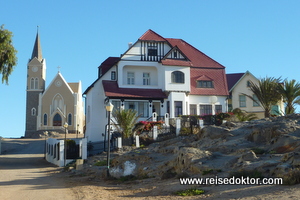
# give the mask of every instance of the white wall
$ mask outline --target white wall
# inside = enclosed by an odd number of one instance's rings
[[[190,91],[190,69],[189,67],[171,66],[167,66],[169,67],[165,67],[165,88],[163,89],[170,91]],[[175,71],[180,71],[184,73],[185,78],[185,82],[183,83],[172,83],[171,80],[171,73]]]
[[[106,133],[105,132],[104,128],[107,123],[106,112],[104,105],[105,96],[102,84],[102,80],[100,80],[95,83],[93,88],[87,93],[86,98],[86,110],[87,108],[86,116],[87,114],[86,121],[86,130],[85,137],[87,138],[88,142],[91,141],[95,142],[98,141],[103,141],[104,139],[102,135],[102,133]]]

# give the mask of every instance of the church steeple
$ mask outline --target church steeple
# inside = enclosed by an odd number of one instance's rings
[[[37,33],[35,43],[34,45],[32,54],[31,59],[33,59],[35,57],[41,62],[43,58],[42,57],[42,51],[40,41],[38,30],[37,29]]]

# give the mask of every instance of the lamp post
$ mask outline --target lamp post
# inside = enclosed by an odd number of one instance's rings
[[[111,176],[110,175],[109,171],[110,155],[110,129],[111,113],[112,111],[114,106],[113,105],[111,102],[108,102],[107,106],[106,104],[106,110],[108,113],[108,124],[107,129],[108,129],[107,133],[108,131],[107,138],[107,147],[108,145],[107,150],[107,177]]]
[[[66,166],[66,155],[67,157],[66,152],[67,147],[66,140],[67,130],[68,124],[66,121],[65,124],[62,126],[65,128],[65,132],[64,147],[64,166]]]

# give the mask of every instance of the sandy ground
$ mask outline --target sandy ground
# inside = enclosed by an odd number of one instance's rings
[[[84,170],[63,172],[62,168],[59,168],[48,163],[43,159],[43,140],[15,139],[4,139],[2,146],[2,155],[0,155],[0,200],[23,199],[54,199],[58,200],[63,199],[93,200],[98,199],[135,199],[139,200],[144,199],[245,199],[249,200],[260,199],[300,199],[300,185],[289,186],[277,185],[270,186],[270,185],[263,186],[251,185],[229,185],[207,186],[180,185],[178,179],[172,179],[162,180],[155,178],[151,178],[140,180],[122,182],[114,180],[102,179],[100,167],[92,166],[93,157],[89,158]],[[205,195],[187,197],[175,196],[175,192],[180,190],[197,187],[205,190]]]
[[[300,199],[300,185],[289,186],[283,185],[214,185],[210,186],[188,185],[180,185],[179,179],[175,178],[171,179],[163,180],[156,178],[151,178],[140,180],[121,182],[121,181],[102,179],[103,171],[98,169],[102,167],[96,167],[91,165],[95,158],[90,158],[83,171],[76,171],[64,172],[60,175],[66,176],[67,184],[72,187],[73,192],[76,193],[78,199],[135,199],[139,200],[150,199],[223,199],[245,199],[249,200],[264,199]],[[175,195],[175,192],[186,189],[190,189],[191,188],[196,188],[205,190],[205,194],[197,196],[183,197]]]

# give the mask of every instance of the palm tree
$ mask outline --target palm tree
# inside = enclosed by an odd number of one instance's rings
[[[264,114],[266,118],[271,116],[271,114],[272,106],[275,105],[281,100],[282,96],[279,89],[280,83],[280,78],[268,77],[260,79],[258,83],[259,84],[254,84],[251,80],[249,87],[255,96],[256,94],[257,99],[253,98],[253,96],[245,94],[242,94],[248,97],[257,103],[259,103],[264,110]]]
[[[236,108],[232,111],[234,115],[239,121],[249,121],[253,120],[258,119],[256,115],[256,114],[252,113],[248,113],[245,111],[240,109],[240,108]]]
[[[285,114],[291,114],[295,112],[295,104],[299,104],[300,102],[300,83],[296,82],[294,79],[290,81],[286,80],[285,79],[284,84],[281,84],[280,91],[283,97],[283,101],[284,101],[286,105],[285,110]]]
[[[139,116],[138,114],[137,116],[137,111],[135,110],[130,109],[126,110],[124,109],[120,109],[122,110],[115,110],[115,112],[113,112],[113,118],[112,123],[117,130],[118,132],[122,133],[122,134],[124,138],[128,138],[133,135],[133,130],[138,120]]]

